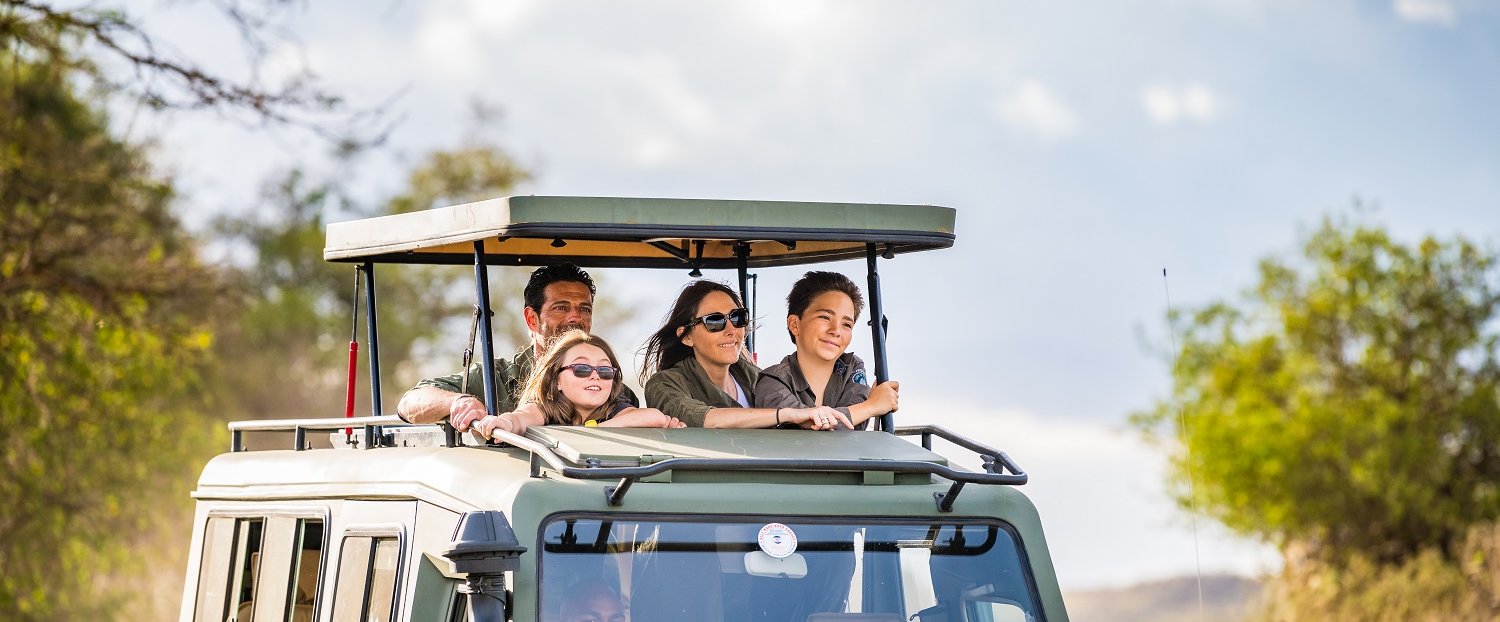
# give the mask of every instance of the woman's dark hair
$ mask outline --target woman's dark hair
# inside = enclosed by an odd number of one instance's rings
[[[679,362],[694,355],[692,348],[683,344],[677,330],[695,319],[698,306],[707,295],[713,292],[721,292],[729,296],[737,307],[743,306],[739,295],[726,284],[710,280],[694,280],[684,287],[667,315],[661,328],[654,332],[643,347],[644,361],[639,377],[643,383],[649,375],[661,370],[671,368]]]
[[[547,350],[536,362],[523,390],[521,401],[535,403],[542,412],[548,425],[578,425],[589,419],[604,421],[619,401],[624,389],[623,379],[619,374],[620,365],[614,351],[603,339],[580,330],[574,329],[559,335],[549,346]],[[592,412],[580,419],[575,411],[575,405],[558,389],[558,381],[567,351],[580,344],[588,344],[596,346],[603,350],[617,373],[612,383],[608,400]]]
[[[793,285],[787,297],[788,315],[802,317],[814,298],[826,292],[835,291],[846,294],[852,300],[856,320],[862,311],[864,303],[861,291],[858,286],[841,273],[822,271],[809,271]],[[795,344],[795,338],[789,329],[788,333]]]

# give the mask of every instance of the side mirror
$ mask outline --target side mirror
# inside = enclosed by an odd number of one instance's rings
[[[455,572],[467,574],[466,585],[459,590],[469,596],[471,619],[475,622],[504,622],[507,618],[507,604],[504,572],[519,569],[519,556],[527,550],[520,545],[503,512],[491,511],[466,512],[460,520],[451,539],[451,546],[442,554],[454,564]]]

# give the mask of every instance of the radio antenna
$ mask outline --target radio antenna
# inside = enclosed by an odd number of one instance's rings
[[[1196,500],[1192,453],[1187,433],[1187,424],[1184,407],[1177,405],[1179,420],[1179,436],[1186,455],[1190,508],[1192,520],[1196,585],[1201,620],[1206,620],[1204,601],[1201,564],[1201,555],[1199,547],[1199,518]],[[1162,272],[1164,292],[1168,314],[1167,319],[1168,330],[1173,354],[1173,370],[1180,357],[1177,341],[1167,270],[1163,267]]]

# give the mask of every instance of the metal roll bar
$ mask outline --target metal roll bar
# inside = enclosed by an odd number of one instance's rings
[[[310,430],[315,431],[326,431],[352,427],[361,427],[364,432],[363,448],[376,448],[384,425],[407,425],[399,417],[391,415],[344,418],[291,419],[241,421],[229,422],[228,427],[231,433],[231,452],[244,451],[243,432],[254,432],[291,431],[294,435],[294,449],[300,451],[306,449],[306,432]]]
[[[585,460],[583,466],[572,465],[546,444],[501,430],[495,430],[495,439],[528,451],[532,456],[532,476],[539,474],[538,459],[563,476],[575,479],[619,479],[618,484],[604,488],[607,504],[618,507],[635,480],[669,471],[719,471],[730,470],[913,473],[936,475],[952,481],[947,492],[933,493],[940,512],[951,512],[956,497],[967,483],[1018,486],[1027,483],[1029,476],[1003,452],[985,446],[938,426],[915,426],[893,430],[896,435],[923,435],[924,448],[931,449],[930,436],[937,436],[980,454],[985,472],[963,471],[932,462],[908,460],[689,458],[671,458],[648,465],[630,466],[608,465],[596,459]]]
[[[957,496],[966,484],[1019,486],[1028,483],[1029,476],[1005,453],[939,426],[925,425],[897,428],[891,432],[898,436],[921,436],[921,446],[930,451],[934,436],[980,455],[983,470],[979,472],[963,470],[934,462],[915,460],[707,458],[670,458],[650,464],[589,458],[580,463],[558,455],[556,442],[549,443],[499,430],[494,430],[494,439],[529,453],[530,476],[539,477],[544,466],[568,478],[586,480],[618,479],[617,483],[603,489],[609,506],[619,506],[636,480],[671,471],[755,471],[867,473],[874,472],[934,475],[951,481],[948,491],[933,493],[940,512],[951,512]],[[232,453],[244,451],[243,433],[248,432],[290,432],[294,434],[293,449],[306,450],[306,432],[358,427],[363,430],[362,448],[371,449],[389,445],[393,442],[385,436],[386,428],[435,433],[433,426],[407,424],[398,417],[389,415],[344,418],[241,421],[230,423]]]

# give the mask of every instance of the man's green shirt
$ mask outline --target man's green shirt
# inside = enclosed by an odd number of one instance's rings
[[[498,412],[508,412],[516,409],[527,378],[530,374],[535,363],[535,355],[532,345],[527,345],[517,352],[512,359],[495,359],[495,381]],[[465,372],[422,380],[416,386],[430,386],[456,393],[467,393],[484,401],[483,367],[482,362],[473,362]],[[462,385],[465,373],[468,377],[466,390]]]

